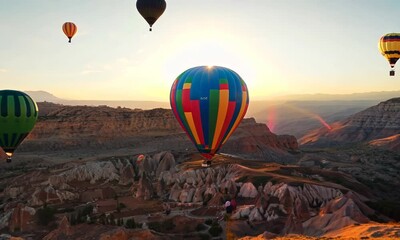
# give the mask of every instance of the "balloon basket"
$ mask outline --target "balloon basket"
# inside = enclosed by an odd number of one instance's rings
[[[393,70],[390,71],[390,76],[395,76],[395,71]]]
[[[205,168],[212,166],[211,165],[211,160],[204,160],[202,164],[200,165]]]

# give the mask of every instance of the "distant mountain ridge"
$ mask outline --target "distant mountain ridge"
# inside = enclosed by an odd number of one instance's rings
[[[360,142],[364,142],[371,141],[372,145],[378,145],[382,146],[386,142],[392,146],[398,147],[395,141],[399,141],[399,137],[394,137],[400,133],[400,98],[394,98],[380,103],[365,110],[355,114],[344,120],[336,122],[331,125],[332,129],[321,128],[313,131],[299,140],[299,143],[303,145],[314,145],[319,146],[334,145],[343,143]],[[375,141],[381,139],[381,141]]]
[[[37,102],[51,102],[65,105],[80,106],[86,105],[87,106],[98,106],[121,107],[125,107],[133,109],[137,109],[135,108],[146,110],[158,108],[170,108],[169,102],[149,101],[120,100],[70,100],[64,99],[57,97],[50,93],[45,91],[25,91],[31,98]]]
[[[400,96],[400,91],[383,91],[379,92],[371,92],[347,94],[301,94],[271,97],[264,100],[252,100],[249,111],[254,113],[259,112],[261,106],[266,105],[264,104],[274,102],[299,101],[354,101],[358,100],[369,101],[375,101],[379,102],[388,99],[398,97]],[[63,99],[45,91],[24,91],[29,95],[37,102],[45,102],[43,101],[58,103],[68,105],[86,105],[95,106],[106,105],[112,107],[122,107],[147,109],[160,108],[170,108],[168,100],[164,101],[146,101],[124,100],[81,100]],[[250,117],[255,115],[246,115]]]
[[[375,100],[382,101],[388,99],[395,98],[400,96],[400,90],[393,91],[387,91],[365,92],[360,93],[342,94],[325,94],[321,93],[313,94],[299,94],[279,96],[272,98],[275,100],[284,100],[313,101],[326,101],[349,100]]]

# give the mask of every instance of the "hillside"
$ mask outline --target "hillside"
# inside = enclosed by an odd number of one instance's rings
[[[327,146],[340,145],[346,143],[359,143],[377,140],[384,138],[390,138],[395,141],[399,138],[391,137],[400,133],[400,98],[393,98],[355,114],[344,120],[331,124],[332,129],[320,128],[313,131],[300,139],[299,142],[302,145]],[[391,142],[390,144],[396,145],[396,143]]]

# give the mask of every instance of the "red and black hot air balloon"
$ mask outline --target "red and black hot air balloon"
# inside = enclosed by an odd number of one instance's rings
[[[77,31],[77,27],[74,23],[70,22],[65,22],[62,27],[62,29],[65,34],[69,39],[69,43],[71,43],[71,40],[73,36],[74,36]]]
[[[148,30],[152,31],[152,26],[157,20],[164,12],[166,8],[166,4],[165,0],[137,0],[136,5],[137,9],[141,15],[147,22],[151,28]]]

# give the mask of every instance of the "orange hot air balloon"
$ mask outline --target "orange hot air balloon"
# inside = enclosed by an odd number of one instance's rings
[[[62,27],[63,31],[65,34],[69,39],[69,43],[71,43],[71,40],[73,36],[74,36],[77,31],[77,27],[74,23],[70,22],[65,22]]]

